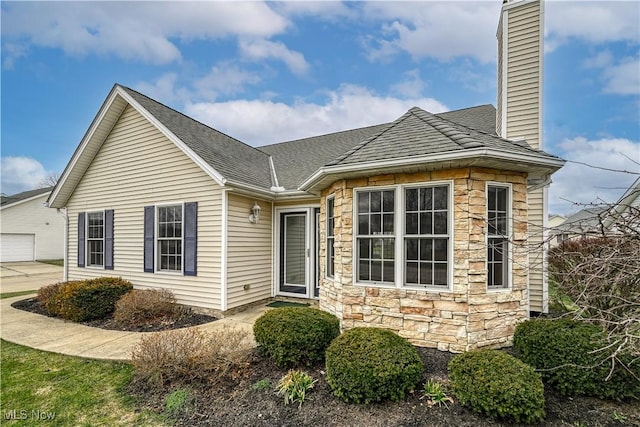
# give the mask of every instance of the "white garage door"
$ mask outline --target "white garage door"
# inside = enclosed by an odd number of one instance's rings
[[[35,260],[34,254],[35,254],[35,234],[8,234],[4,233],[0,235],[0,262],[33,261]]]

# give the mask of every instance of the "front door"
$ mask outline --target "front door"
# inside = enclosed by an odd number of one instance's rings
[[[294,211],[279,212],[279,249],[278,290],[277,294],[307,298],[317,297],[317,235],[317,218],[315,209],[302,209]]]

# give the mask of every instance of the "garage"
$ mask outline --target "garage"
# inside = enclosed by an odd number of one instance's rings
[[[16,234],[2,233],[0,236],[0,262],[35,261],[35,234]]]

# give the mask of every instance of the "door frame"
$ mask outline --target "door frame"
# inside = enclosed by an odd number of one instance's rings
[[[316,285],[316,279],[318,275],[316,271],[319,267],[318,258],[319,241],[317,241],[316,218],[316,210],[319,209],[319,205],[305,205],[301,206],[288,206],[274,209],[275,219],[274,254],[275,254],[273,267],[275,274],[273,293],[274,296],[281,296],[297,298],[315,299],[314,293]],[[296,214],[294,213],[305,214],[305,234],[306,238],[305,257],[305,294],[299,293],[284,292],[280,291],[280,283],[283,272],[281,269],[281,244],[281,234],[283,230],[282,218],[282,214]]]

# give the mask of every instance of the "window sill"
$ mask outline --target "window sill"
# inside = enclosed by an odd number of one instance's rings
[[[512,288],[511,287],[507,287],[501,288],[496,287],[494,288],[487,288],[487,293],[494,293],[511,292],[512,290]]]

